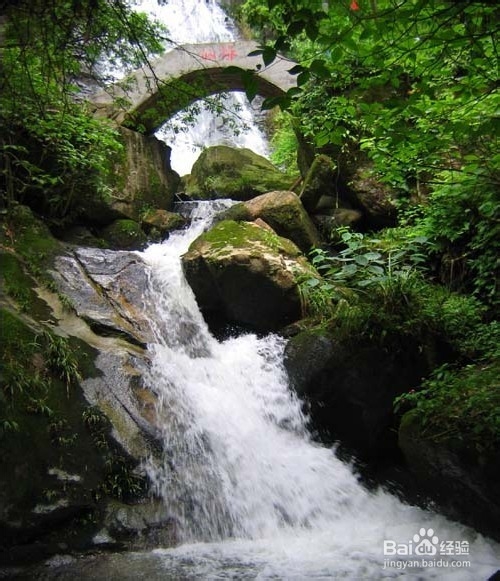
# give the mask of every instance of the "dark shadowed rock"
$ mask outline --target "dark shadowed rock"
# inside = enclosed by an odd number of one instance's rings
[[[348,184],[349,194],[349,198],[353,206],[361,210],[365,217],[368,228],[382,228],[396,225],[396,207],[394,203],[394,195],[390,187],[382,182],[374,172],[368,162],[367,164],[358,166],[350,178]]]
[[[405,457],[408,466],[416,479],[419,486],[438,502],[446,514],[467,524],[475,527],[500,540],[500,531],[498,527],[500,520],[500,450],[479,450],[457,437],[443,437],[437,440],[429,436],[421,419],[416,411],[410,411],[403,416],[399,430],[399,445]]]
[[[361,212],[353,209],[339,208],[331,212],[330,215],[319,214],[313,215],[313,222],[317,225],[318,229],[326,239],[329,239],[333,230],[342,226],[355,227],[362,221],[363,217]]]
[[[300,333],[288,342],[285,364],[293,386],[301,398],[305,399],[309,405],[313,426],[329,441],[340,440],[363,459],[375,459],[394,452],[397,448],[396,435],[394,431],[393,401],[395,397],[417,385],[428,370],[424,357],[419,351],[418,346],[407,342],[404,349],[398,348],[398,340],[394,339],[394,344],[383,347],[362,339],[339,340],[331,333],[324,330],[313,330]]]

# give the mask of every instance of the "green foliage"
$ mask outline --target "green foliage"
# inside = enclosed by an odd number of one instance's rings
[[[286,172],[293,173],[297,171],[297,159],[298,141],[293,126],[293,122],[288,113],[280,112],[273,116],[273,125],[271,143],[271,160],[277,167]]]
[[[473,293],[496,311],[500,306],[499,280],[500,274],[500,207],[498,203],[498,185],[494,185],[492,176],[477,168],[477,163],[473,162],[467,171],[456,177],[450,177],[450,172],[444,172],[437,177],[443,181],[436,185],[425,210],[422,226],[424,232],[435,241],[437,247],[445,258],[446,271],[442,274],[449,285],[460,290]]]
[[[427,257],[434,249],[426,238],[418,236],[410,237],[406,230],[389,230],[378,237],[364,235],[345,228],[338,228],[337,233],[339,248],[336,253],[316,248],[311,253],[311,261],[323,278],[309,277],[300,283],[306,314],[320,321],[323,325],[334,326],[343,337],[361,334],[381,342],[388,336],[406,336],[431,346],[437,340],[447,344],[460,359],[467,360],[489,357],[494,354],[498,330],[497,322],[485,322],[486,307],[474,297],[459,294],[441,285],[428,282],[425,277],[428,267]]]
[[[0,271],[3,284],[6,292],[17,304],[21,312],[27,312],[33,299],[33,293],[31,289],[33,282],[25,273],[17,257],[12,253],[0,253]]]
[[[134,471],[134,466],[131,461],[120,455],[110,455],[105,464],[105,476],[103,482],[95,493],[95,497],[100,497],[102,494],[114,497],[120,500],[128,500],[138,497],[144,493],[146,489],[146,483],[145,479]]]
[[[80,107],[76,105],[62,107],[55,93],[53,103],[54,109],[41,118],[33,103],[26,99],[17,102],[16,112],[8,111],[7,96],[5,100],[0,99],[0,116],[7,129],[0,143],[4,162],[1,174],[5,184],[5,190],[13,193],[6,198],[9,205],[14,201],[26,204],[42,215],[59,222],[73,217],[82,198],[95,197],[105,197],[110,191],[108,185],[113,167],[112,163],[123,149],[116,131],[94,119]]]
[[[2,67],[0,73],[0,121],[4,129],[0,138],[0,185],[4,204],[10,207],[13,201],[24,203],[57,223],[73,218],[82,196],[105,196],[109,191],[108,183],[113,161],[122,148],[116,131],[91,117],[77,97],[76,77],[93,71],[105,57],[112,62],[117,61],[134,67],[145,60],[146,53],[162,50],[157,27],[150,24],[145,17],[132,11],[120,0],[98,2],[59,0],[50,3],[22,0],[14,7],[5,9],[3,26]]]
[[[467,443],[469,447],[473,446],[478,452],[497,450],[500,442],[500,359],[495,359],[492,363],[470,365],[458,370],[446,365],[438,369],[422,384],[422,389],[404,394],[395,400],[395,411],[400,411],[411,407],[418,416],[424,437],[437,442],[447,441],[457,439]]]
[[[36,336],[34,345],[39,346],[43,345],[46,359],[46,364],[51,371],[64,382],[68,389],[71,384],[81,381],[81,376],[77,359],[76,359],[67,339],[56,335],[47,331],[43,331],[41,335]]]
[[[347,2],[277,2],[273,0],[247,0],[242,10],[246,17],[258,26],[265,17],[273,28],[273,40],[259,49],[268,58],[288,47],[299,65],[294,68],[299,89],[295,89],[280,102],[299,120],[301,132],[336,161],[340,172],[347,180],[353,158],[368,157],[380,179],[399,191],[401,196],[425,203],[411,217],[420,232],[436,245],[435,258],[443,263],[442,281],[459,291],[471,292],[488,305],[494,315],[498,312],[499,244],[500,236],[498,196],[500,164],[498,152],[497,26],[500,8],[496,2],[426,2],[415,0],[363,2],[355,9]]]
[[[336,311],[336,306],[335,301],[341,298],[342,294],[342,290],[326,280],[322,278],[310,277],[301,277],[298,280],[302,311],[303,315],[314,320],[318,320],[323,323],[334,318]]]
[[[65,385],[68,396],[70,386],[81,379],[75,354],[66,339],[57,336],[47,330],[37,333],[30,330],[19,318],[8,311],[0,310],[0,321],[2,332],[2,346],[0,396],[0,414],[4,426],[3,433],[17,424],[17,415],[22,411],[32,414],[52,417],[54,412],[49,401],[54,399],[55,381],[59,380]]]
[[[336,255],[319,248],[312,250],[312,263],[321,274],[333,283],[351,288],[362,289],[374,285],[381,288],[388,287],[395,279],[407,280],[415,270],[422,271],[426,258],[426,249],[428,242],[425,237],[419,237],[407,238],[399,243],[397,247],[381,248],[381,240],[374,238],[369,238],[361,233],[352,231],[347,227],[343,227],[336,230],[336,234],[344,247]]]

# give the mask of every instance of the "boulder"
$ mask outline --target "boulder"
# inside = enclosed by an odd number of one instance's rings
[[[154,454],[152,425],[147,432],[142,429],[148,422],[124,399],[115,401],[113,407],[115,427],[98,407],[90,407],[85,382],[76,381],[74,372],[68,379],[69,372],[75,363],[82,375],[93,375],[94,395],[107,400],[129,390],[125,376],[127,367],[123,366],[121,376],[117,374],[117,361],[107,376],[105,366],[93,367],[92,359],[96,351],[80,339],[61,339],[26,314],[20,316],[7,309],[0,309],[0,323],[2,330],[0,389],[8,397],[2,404],[0,468],[0,564],[26,563],[57,552],[88,546],[99,525],[99,507],[104,497],[118,493],[126,501],[131,501],[145,481],[136,470],[139,463]],[[53,361],[56,348],[59,367],[64,365],[65,377]],[[119,438],[114,436],[116,426],[119,426]]]
[[[204,313],[216,313],[227,321],[247,326],[260,331],[275,331],[301,318],[301,303],[298,285],[299,277],[314,275],[314,270],[293,243],[253,223],[226,220],[219,223],[192,243],[188,251],[182,258],[184,272],[200,306]]]
[[[86,223],[99,226],[104,226],[117,219],[130,219],[138,222],[144,209],[150,207],[168,210],[172,207],[175,195],[180,183],[180,176],[170,168],[171,148],[153,136],[146,136],[121,126],[120,137],[124,147],[123,153],[119,158],[110,160],[109,194],[100,197],[94,196],[81,200],[80,204],[83,217]]]
[[[376,229],[394,226],[396,222],[396,207],[394,203],[394,195],[390,187],[380,181],[378,177],[374,172],[369,162],[358,166],[351,176],[347,184],[348,190],[348,198],[354,207],[362,211],[365,217],[367,228]]]
[[[187,221],[184,217],[177,213],[161,209],[150,209],[142,216],[141,224],[144,230],[149,234],[156,230],[162,237],[174,230],[179,229],[186,225]]]
[[[176,529],[176,523],[170,514],[168,507],[161,500],[152,499],[140,504],[132,505],[123,503],[116,500],[108,503],[104,519],[103,535],[110,535],[114,539],[127,542],[127,547],[133,549],[157,548],[158,546],[169,547],[179,542]]]
[[[302,205],[298,196],[290,191],[274,191],[259,196],[243,204],[245,208],[233,210],[233,215],[239,213],[247,220],[261,219],[272,227],[278,235],[288,239],[295,243],[302,251],[307,253],[312,247],[320,244],[320,238],[315,226]]]
[[[330,239],[332,231],[342,226],[355,227],[362,221],[363,216],[360,211],[346,208],[339,208],[332,211],[327,215],[325,214],[317,214],[312,217],[319,231],[326,239]]]
[[[318,155],[315,159],[306,176],[302,190],[300,194],[300,199],[307,212],[314,212],[322,195],[332,195],[335,189],[336,172],[337,168],[333,161],[327,155]]]
[[[384,346],[359,337],[336,338],[334,332],[322,329],[304,331],[292,338],[287,345],[285,363],[292,385],[300,397],[307,402],[313,427],[328,442],[340,440],[350,451],[364,460],[386,459],[397,453],[397,438],[394,430],[393,401],[395,397],[418,385],[423,375],[428,372],[425,357],[420,353],[418,344],[406,340],[404,349],[400,348],[402,338],[395,337]]]
[[[402,418],[399,430],[399,445],[404,455],[407,464],[422,490],[438,503],[443,511],[452,518],[474,527],[486,534],[500,539],[498,524],[500,520],[500,451],[496,448],[479,450],[468,444],[467,440],[456,437],[443,437],[435,439],[431,438],[416,409],[406,413]]]
[[[96,332],[102,335],[121,337],[132,343],[143,346],[152,339],[149,322],[140,309],[143,295],[147,287],[147,275],[144,264],[138,255],[130,252],[114,252],[107,250],[88,248],[80,248],[71,253],[57,258],[52,273],[60,293],[66,296],[75,312],[82,319]]]
[[[111,248],[118,250],[138,250],[145,246],[148,240],[146,235],[138,223],[129,219],[120,219],[114,221],[109,225],[100,231],[101,236]]]
[[[234,200],[244,201],[269,191],[279,189],[288,189],[291,185],[289,176],[277,169],[271,162],[248,149],[241,149],[220,145],[205,149],[193,166],[191,174],[186,181],[186,194],[193,199],[207,199],[230,198]]]
[[[150,362],[143,346],[153,338],[150,322],[155,312],[141,313],[148,272],[138,254],[87,248],[68,250],[66,256],[51,256],[64,251],[47,230],[39,227],[28,209],[20,207],[11,224],[15,233],[10,246],[0,253],[0,326],[2,337],[0,348],[0,524],[0,565],[25,563],[61,552],[116,545],[102,527],[106,507],[112,498],[126,503],[134,517],[129,519],[126,527],[110,526],[120,542],[135,548],[168,542],[164,515],[157,515],[144,500],[146,489],[145,462],[160,456],[163,448],[162,434],[156,419],[156,395],[142,383]],[[48,284],[42,285],[24,270],[29,261],[44,277]],[[43,260],[39,267],[35,259]]]

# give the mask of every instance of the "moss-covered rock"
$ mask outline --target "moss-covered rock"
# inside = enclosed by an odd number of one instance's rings
[[[276,168],[271,162],[248,149],[239,149],[221,145],[205,149],[193,166],[191,174],[186,183],[186,194],[193,199],[206,199],[229,198],[242,201],[247,200],[266,192],[279,189],[287,189],[291,186],[289,177]]]
[[[174,230],[179,229],[186,225],[186,219],[182,216],[180,214],[160,209],[151,209],[146,211],[142,218],[141,223],[144,230],[149,234],[156,230],[162,237]]]
[[[302,190],[300,194],[300,199],[306,211],[312,213],[316,208],[320,199],[324,195],[333,195],[335,190],[336,167],[333,161],[326,155],[318,155],[315,159],[309,171],[306,176]]]
[[[314,271],[293,243],[253,223],[226,221],[221,222],[198,238],[182,258],[184,271],[202,310],[207,313],[216,313],[230,322],[234,322],[263,331],[277,330],[301,317],[301,304],[297,281],[305,275],[314,276]]]
[[[32,289],[36,284],[32,277],[27,274],[18,256],[11,252],[0,252],[0,276],[2,283],[2,288],[11,299],[14,300],[21,312],[29,311],[33,303],[37,298]]]
[[[109,245],[112,249],[121,250],[137,250],[143,248],[148,239],[146,235],[138,223],[132,220],[126,219],[116,220],[111,224],[100,231],[100,235]]]
[[[303,252],[307,252],[314,246],[320,245],[320,238],[315,226],[304,209],[298,196],[290,191],[273,191],[254,198],[244,204],[251,220],[261,219],[272,227],[278,235],[292,240]]]
[[[146,136],[131,130],[121,127],[120,134],[123,145],[123,154],[118,159],[110,159],[111,168],[108,193],[81,201],[81,214],[86,223],[93,225],[102,226],[106,225],[117,219],[130,219],[138,222],[145,207],[157,208],[168,210],[172,207],[174,195],[180,185],[180,176],[170,167],[170,148],[163,142],[152,136]]]
[[[76,382],[78,378],[78,356],[84,357],[81,344],[76,341],[70,342],[38,328],[35,322],[20,317],[8,310],[0,309],[1,344],[0,409],[0,527],[2,531],[2,548],[38,537],[71,522],[74,518],[90,513],[93,506],[92,490],[98,486],[104,467],[98,451],[84,427],[82,416],[85,406]]]
[[[36,274],[43,274],[51,260],[61,251],[62,246],[54,237],[44,222],[34,215],[29,207],[21,205],[14,205],[7,215],[1,233],[1,240],[4,247],[13,250],[21,257],[29,271]]]

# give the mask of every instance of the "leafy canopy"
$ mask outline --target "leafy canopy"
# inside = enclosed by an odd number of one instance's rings
[[[456,288],[474,292],[490,304],[498,306],[500,215],[498,196],[500,181],[500,159],[498,144],[498,27],[500,8],[495,2],[453,2],[442,0],[298,0],[247,0],[242,9],[243,16],[257,27],[267,24],[260,49],[265,63],[271,63],[278,51],[285,51],[300,63],[290,71],[297,76],[297,87],[282,98],[267,101],[268,106],[279,104],[290,111],[302,133],[320,150],[334,157],[341,172],[346,157],[358,156],[368,159],[379,176],[403,196],[424,203],[419,231],[432,241],[452,265],[448,282]]]
[[[42,0],[23,0],[4,4],[0,14],[3,23],[0,29],[2,66],[0,70],[0,120],[3,127],[0,138],[1,163],[0,170],[0,187],[2,191],[2,203],[10,206],[14,200],[25,203],[51,219],[59,221],[66,219],[72,212],[80,195],[104,195],[113,157],[121,148],[115,131],[92,118],[78,97],[81,86],[77,85],[84,78],[98,80],[103,60],[135,67],[147,61],[147,55],[161,50],[161,31],[142,14],[134,13],[123,0],[58,0],[48,3]]]

